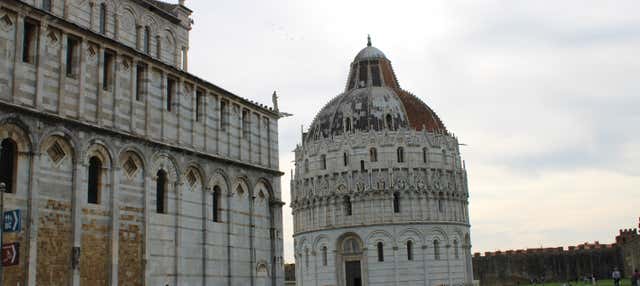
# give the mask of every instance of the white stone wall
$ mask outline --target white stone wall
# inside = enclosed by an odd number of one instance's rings
[[[283,285],[281,197],[278,166],[277,123],[279,112],[235,95],[187,73],[166,54],[160,59],[146,55],[136,46],[129,29],[120,29],[118,25],[130,24],[118,9],[131,9],[136,25],[153,20],[175,32],[177,44],[188,44],[188,12],[178,11],[179,23],[130,1],[107,1],[109,21],[106,37],[97,34],[97,22],[89,16],[101,1],[54,0],[52,15],[40,10],[41,0],[27,1],[7,0],[0,3],[0,141],[10,138],[19,144],[15,193],[5,195],[5,209],[21,209],[24,215],[22,232],[5,236],[6,240],[21,242],[21,266],[5,269],[3,283],[9,285]],[[98,204],[87,204],[88,166],[92,156],[98,156],[103,163]],[[35,24],[38,30],[34,60],[28,63],[22,61],[24,21]],[[159,170],[166,171],[169,180],[165,214],[156,212],[156,175]],[[68,36],[79,40],[77,73],[66,76],[66,46]],[[103,89],[103,54],[107,51],[114,54],[113,81],[107,90]],[[221,188],[219,222],[213,221],[212,193],[215,186]],[[166,110],[168,77],[175,80],[176,91],[172,98],[171,111]],[[201,116],[196,118],[196,91],[202,91]],[[147,66],[143,81],[136,82],[137,65]],[[226,102],[226,125],[221,124],[220,102]],[[64,154],[57,162],[51,147],[57,143]],[[245,130],[241,124],[242,110],[247,110],[250,118]],[[135,97],[137,85],[144,86],[140,100]]]
[[[278,169],[277,142],[277,112],[234,95],[210,83],[149,58],[119,42],[109,41],[90,31],[79,29],[71,24],[33,10],[31,14],[22,8],[5,6],[0,12],[0,17],[6,20],[0,22],[0,54],[4,55],[0,60],[0,66],[6,67],[0,72],[3,79],[0,83],[0,97],[10,103],[50,113],[65,118],[146,138],[174,146],[274,169]],[[22,63],[23,32],[25,19],[39,26],[36,57],[33,63]],[[78,74],[74,76],[65,76],[67,38],[71,36],[80,40]],[[108,90],[102,89],[103,55],[106,50],[115,53],[113,83]],[[166,110],[168,77],[175,80],[176,90],[172,98],[171,111]],[[248,135],[243,137],[241,120],[242,110],[248,110],[250,121]],[[220,101],[226,102],[228,123],[223,129],[221,125]],[[201,104],[201,119],[196,121],[196,90],[204,94]],[[140,84],[135,79],[137,65],[145,66],[146,75]],[[145,85],[140,100],[135,99],[137,85]]]
[[[343,285],[338,276],[336,263],[338,252],[337,245],[340,237],[346,233],[356,234],[363,240],[364,244],[362,265],[366,265],[363,269],[363,276],[367,277],[368,285],[433,285],[464,285],[470,283],[472,277],[466,272],[471,262],[468,258],[470,245],[464,243],[464,238],[469,232],[469,225],[461,224],[424,224],[397,224],[329,229],[301,234],[295,236],[296,278],[298,286],[333,285]],[[378,261],[377,242],[382,242],[384,246],[384,261]],[[408,260],[406,244],[409,240],[413,242],[413,260]],[[433,240],[438,240],[440,244],[440,258],[435,258]],[[323,265],[322,254],[322,247],[327,247],[328,251],[327,266]],[[455,256],[454,240],[458,245],[458,257]],[[307,251],[309,255],[309,262],[307,266]]]
[[[365,285],[456,285],[469,284],[472,280],[468,207],[468,189],[466,171],[460,157],[457,138],[449,135],[402,129],[397,131],[365,132],[356,132],[325,139],[313,140],[297,147],[296,152],[296,172],[291,182],[294,229],[297,285],[344,285],[344,274],[339,245],[344,235],[355,235],[362,240],[361,268]],[[377,260],[377,242],[383,242],[385,255],[383,263]],[[328,265],[322,265],[322,246],[327,246],[329,255]],[[408,260],[406,245],[409,240],[413,242],[413,260]],[[433,243],[437,240],[440,246],[440,259],[435,259]],[[349,197],[352,213],[348,215],[345,200]],[[403,149],[403,160],[398,160],[398,147]],[[397,211],[394,207],[394,193],[398,198]],[[371,148],[376,150],[376,158],[371,157]]]
[[[143,36],[144,27],[148,26],[151,30],[150,37],[150,51],[149,55],[167,64],[186,70],[181,59],[180,53],[184,49],[189,50],[189,31],[191,27],[190,11],[183,7],[177,7],[170,13],[142,1],[120,0],[53,0],[51,14],[64,19],[87,30],[100,34],[99,13],[100,5],[104,3],[106,7],[105,37],[112,39],[134,49],[143,51]],[[43,0],[20,0],[35,8],[42,9]],[[156,53],[160,45],[160,54]]]

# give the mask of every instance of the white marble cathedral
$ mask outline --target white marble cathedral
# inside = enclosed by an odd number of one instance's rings
[[[297,286],[339,285],[344,286],[375,285],[469,285],[473,279],[471,259],[470,228],[468,213],[468,192],[466,171],[460,157],[458,140],[446,128],[435,112],[417,97],[400,88],[390,62],[382,52],[372,46],[370,39],[367,47],[360,51],[352,63],[345,91],[328,102],[317,115],[295,151],[296,170],[291,182]]]
[[[0,270],[0,285],[79,286],[266,286],[283,285],[282,208],[278,159],[278,121],[281,117],[275,94],[272,108],[242,97],[190,73],[188,69],[192,10],[185,6],[185,0],[167,2],[155,0],[0,0],[0,182],[6,185],[2,206],[6,211],[21,212],[21,227],[4,233],[2,241],[17,250],[17,258]]]

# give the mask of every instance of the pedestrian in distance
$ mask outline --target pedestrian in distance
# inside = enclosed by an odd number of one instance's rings
[[[620,272],[617,267],[615,267],[613,272],[612,273],[612,277],[615,286],[620,286],[621,273]]]
[[[635,270],[631,277],[631,286],[640,286],[640,273],[637,268]]]

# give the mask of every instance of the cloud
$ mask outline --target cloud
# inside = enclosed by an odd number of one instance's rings
[[[391,60],[402,87],[413,92],[431,106],[466,146],[462,150],[470,177],[472,237],[475,251],[574,244],[588,240],[612,241],[617,229],[630,226],[636,222],[640,207],[634,199],[639,193],[640,132],[635,131],[640,124],[640,86],[636,77],[640,72],[640,17],[636,17],[640,3],[634,0],[610,2],[569,0],[560,2],[538,1],[397,1],[390,5],[382,1],[314,1],[304,0],[242,1],[187,1],[188,6],[194,10],[195,23],[190,40],[190,71],[240,95],[264,103],[270,103],[272,90],[277,90],[280,96],[280,108],[296,115],[279,121],[280,167],[287,174],[282,177],[283,200],[289,202],[289,173],[295,145],[300,142],[300,125],[309,126],[316,112],[329,100],[343,90],[351,60],[365,44],[367,34],[372,34],[374,45],[383,50]],[[284,207],[286,261],[293,261],[292,221],[290,208]]]

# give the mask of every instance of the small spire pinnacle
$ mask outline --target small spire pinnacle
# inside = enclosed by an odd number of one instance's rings
[[[370,47],[372,46],[371,39],[370,35],[368,33],[367,40],[367,46]]]
[[[272,95],[272,100],[273,108],[276,112],[279,111],[278,102],[278,96],[275,90]]]

